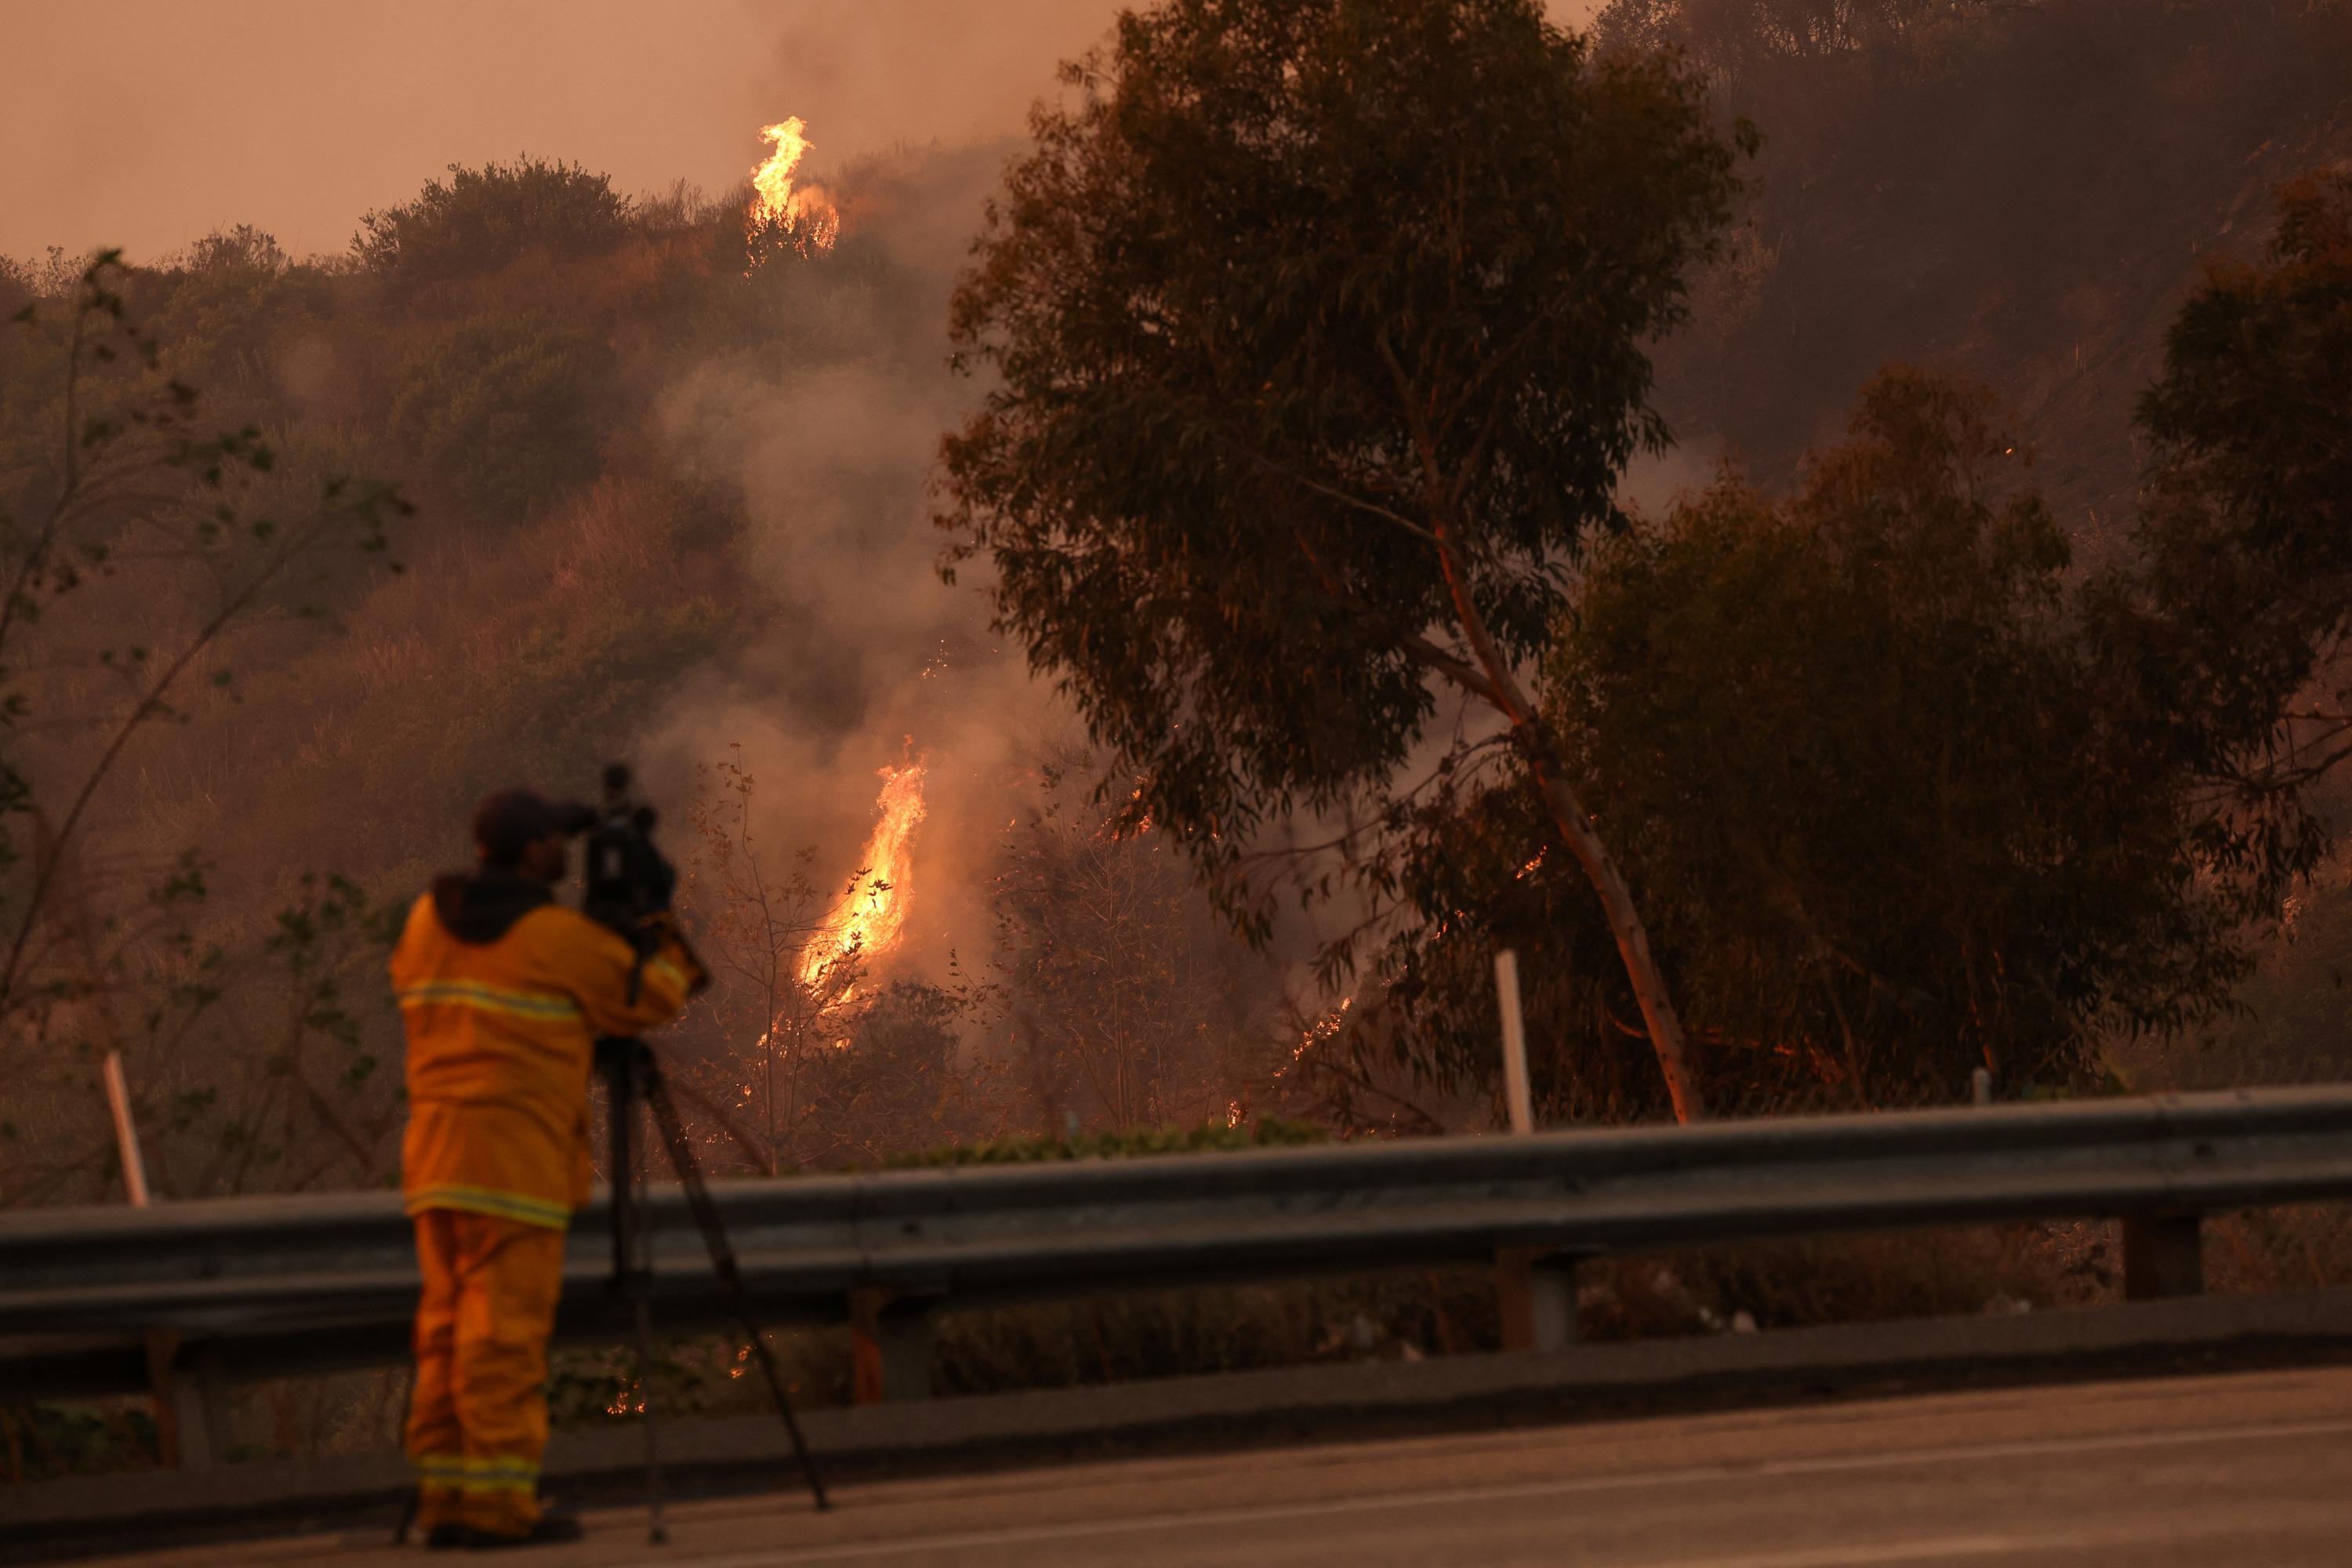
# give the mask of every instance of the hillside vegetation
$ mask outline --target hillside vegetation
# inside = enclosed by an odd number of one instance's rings
[[[2269,234],[2273,192],[2282,182],[2352,156],[2352,96],[2345,89],[2352,11],[2336,0],[1615,0],[1595,26],[1601,47],[1685,47],[1715,76],[1719,111],[1750,116],[1765,133],[1752,205],[1727,263],[1706,286],[1692,331],[1664,346],[1660,368],[1669,416],[1698,461],[1722,452],[1772,484],[1791,477],[1807,450],[1836,437],[1855,389],[1885,363],[1958,373],[1990,387],[2032,444],[2042,488],[2092,564],[2112,559],[2129,523],[2146,451],[2131,428],[2136,399],[2158,373],[2164,333],[2204,262],[2257,256]]]
[[[531,156],[436,176],[320,258],[240,226],[134,266],[109,255],[0,263],[0,1206],[121,1199],[100,1059],[121,1051],[160,1196],[383,1186],[396,1176],[401,1038],[381,973],[391,930],[425,879],[459,862],[474,800],[516,781],[575,795],[616,754],[643,763],[717,987],[664,1036],[694,1128],[721,1175],[1483,1130],[1496,1123],[1495,950],[1520,951],[1540,1119],[1550,1125],[1958,1101],[1980,1067],[2004,1098],[2352,1077],[2339,1017],[2352,942],[2347,826],[2352,637],[2352,5],[2341,0],[1614,0],[1584,39],[1551,30],[1537,0],[1170,0],[1120,31],[1031,146],[910,152],[833,176],[838,234],[747,229],[746,193],[628,197],[595,171]],[[944,1381],[968,1390],[1494,1342],[1486,1283],[1471,1276],[975,1318],[949,1339]],[[2116,1289],[2115,1258],[2079,1227],[1621,1264],[1587,1279],[1586,1326],[1610,1335],[2086,1300]],[[884,963],[810,962],[873,822],[877,770],[927,779],[906,944]],[[2340,1282],[2351,1253],[2339,1223],[2217,1226],[2233,1286]],[[388,1383],[268,1393],[277,1448],[361,1439],[397,1405]],[[566,1369],[573,1415],[605,1419],[646,1370],[607,1355]],[[726,1394],[742,1347],[711,1340],[656,1374]],[[6,1412],[59,1468],[94,1416]],[[845,1394],[843,1347],[800,1342],[810,1392]]]
[[[988,632],[977,596],[940,592],[925,498],[939,438],[971,396],[942,373],[950,289],[1005,148],[911,153],[842,173],[839,244],[806,251],[747,243],[742,195],[627,198],[595,172],[541,158],[450,171],[362,224],[344,256],[299,258],[245,226],[105,279],[159,359],[89,364],[83,395],[109,406],[197,388],[194,429],[251,433],[270,468],[229,476],[245,519],[287,517],[334,475],[389,480],[407,504],[373,552],[336,543],[259,593],[124,748],[81,822],[10,1025],[34,1042],[1,1066],[0,1200],[52,1201],[118,1192],[94,1060],[110,1043],[127,1050],[167,1192],[380,1184],[391,1173],[398,1034],[375,979],[384,912],[465,852],[459,826],[473,799],[515,779],[579,789],[615,753],[647,762],[702,921],[741,963],[681,1033],[719,1157],[753,1170],[867,1159],[953,1139],[1279,1112],[1391,1129],[1457,1126],[1488,1115],[1484,925],[1436,972],[1372,942],[1325,994],[1221,931],[1165,830],[1122,837],[1082,788],[1097,766]],[[2035,616],[2132,556],[2152,447],[2133,416],[2203,263],[2261,256],[2282,180],[2350,154],[2345,5],[2293,0],[1619,0],[1592,31],[1597,51],[1684,50],[1725,127],[1744,114],[1763,132],[1719,260],[1695,280],[1687,324],[1657,344],[1657,408],[1680,440],[1664,473],[1694,488],[1727,455],[1754,488],[1717,510],[1774,517],[1885,363],[1975,380],[2059,546],[2011,563],[2020,646],[2055,647]],[[2272,912],[2184,969],[2141,968],[2118,990],[2055,938],[2036,943],[2056,988],[1994,1029],[2005,1057],[2075,1085],[2119,1064],[2159,1082],[2322,1071],[2298,1020],[2324,1015],[2352,917],[2339,862],[2323,858]],[[67,799],[141,699],[101,652],[169,650],[202,632],[228,580],[189,534],[152,540],[127,494],[89,514],[92,557],[8,661],[26,704],[10,752],[37,801]],[[870,826],[871,773],[919,730],[960,740],[924,830],[934,915],[905,988],[870,987],[873,1076],[772,1071],[779,975]],[[58,492],[70,439],[61,377],[85,258],[0,267],[0,314],[32,311],[0,340],[0,491],[21,521]],[[1738,1109],[1851,1094],[1796,1049],[1725,1086]],[[1536,1007],[1552,1039],[1630,1042],[1633,1011],[1564,992]],[[1606,963],[1546,914],[1528,961],[1538,991]],[[1932,1034],[1952,1017],[1923,971],[1868,1001]],[[2165,851],[2106,868],[2064,896],[2164,882]],[[2226,912],[2191,899],[2113,919],[2210,931]],[[1554,1112],[1634,1113],[1643,1102],[1560,1080]],[[1776,963],[1763,949],[1693,984],[1746,996]],[[167,515],[201,529],[209,489],[171,469]],[[1954,1095],[1956,1064],[1905,1060],[1906,1094]],[[16,913],[53,816],[14,834]],[[1445,1004],[1435,1016],[1374,1005],[1402,973]],[[1528,867],[1541,825],[1516,821],[1494,867]],[[2042,793],[2034,807],[2077,834],[2087,795]],[[2126,1058],[2106,1049],[2118,998],[2146,1037]],[[1430,899],[1481,862],[1459,856],[1427,865]],[[2323,833],[2336,809],[2326,779],[2306,796]],[[1664,492],[1646,470],[1633,487],[1662,522]],[[1589,644],[1560,668],[1623,656]]]
[[[2127,561],[2152,447],[2134,416],[2161,370],[2166,333],[2206,267],[2257,259],[2273,233],[2274,192],[2311,169],[2352,169],[2352,7],[2333,0],[1615,0],[1595,28],[1601,47],[1685,47],[1715,75],[1720,111],[1750,115],[1765,132],[1753,203],[1727,262],[1704,286],[1692,329],[1662,347],[1663,402],[1684,444],[1670,481],[1694,485],[1722,458],[1769,485],[1786,484],[1842,427],[1856,387],[1889,361],[1960,374],[1987,387],[2033,463],[2033,483],[2069,537],[2075,575]],[[2236,998],[2249,1011],[2113,1053],[2127,1079],[2154,1085],[2314,1079],[2352,1074],[2352,1059],[2319,1023],[2340,1000],[2352,943],[2352,867],[2333,854],[2286,902],[2284,925]],[[2324,782],[2315,803],[2331,822],[2343,819],[2342,785]]]

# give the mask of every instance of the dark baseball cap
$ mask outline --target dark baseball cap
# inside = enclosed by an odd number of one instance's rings
[[[578,834],[594,826],[596,817],[593,808],[574,803],[557,803],[528,789],[512,789],[493,794],[480,804],[473,819],[473,832],[481,860],[493,867],[510,868],[517,864],[529,845],[555,834]]]

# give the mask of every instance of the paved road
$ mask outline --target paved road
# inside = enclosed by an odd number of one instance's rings
[[[686,1568],[790,1568],[853,1563],[871,1568],[1274,1565],[1575,1564],[1575,1568],[2340,1568],[2352,1563],[2352,1368],[1913,1397],[1814,1407],[1064,1468],[986,1477],[842,1488],[834,1512],[817,1517],[801,1498],[740,1499],[673,1509],[671,1544],[649,1549],[638,1512],[592,1513],[589,1541],[515,1559],[549,1568],[656,1562]],[[143,1568],[362,1568],[420,1559],[349,1536],[110,1558]]]

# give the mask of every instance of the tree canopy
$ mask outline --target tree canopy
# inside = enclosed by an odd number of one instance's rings
[[[1692,1018],[1697,1068],[1715,1099],[1775,1105],[1953,1098],[1979,1063],[2012,1088],[2067,1088],[2095,1075],[2109,1031],[2167,1031],[2231,1005],[2259,943],[2332,839],[2314,789],[2352,752],[2343,658],[2351,592],[2345,430],[2352,408],[2352,182],[2336,177],[2291,184],[2267,259],[2216,268],[2181,310],[2141,416],[2153,453],[2134,558],[2084,580],[2070,573],[2066,535],[2031,488],[2025,446],[1979,389],[1908,371],[1888,372],[1863,395],[1845,444],[1816,457],[1786,500],[1727,478],[1602,551],[1581,585],[1548,669],[1546,702],[1586,799],[1610,822]],[[1486,952],[1547,931],[1568,962],[1529,970],[1535,1036],[1556,1046],[1540,1068],[1559,1112],[1623,1118],[1660,1109],[1630,1003],[1571,873],[1523,855],[1531,814],[1515,779],[1467,778],[1417,803],[1407,880],[1416,902],[1454,914],[1401,938],[1385,959],[1403,1030],[1369,1028],[1360,1046],[1411,1037],[1424,1071],[1485,1076],[1492,1026]]]
[[[630,235],[630,203],[611,188],[609,176],[570,163],[522,155],[509,165],[492,162],[477,170],[451,163],[446,180],[429,180],[414,201],[365,214],[352,241],[352,252],[367,268],[407,284],[444,280],[500,266],[537,248],[567,258],[611,251]]]
[[[2164,1027],[2217,1006],[2243,971],[2233,905],[2197,875],[2194,779],[2154,763],[2097,642],[2070,602],[2066,536],[2031,487],[2026,455],[1979,388],[1895,370],[1864,392],[1844,444],[1817,456],[1801,488],[1781,501],[1728,477],[1599,555],[1549,668],[1546,700],[1590,802],[1613,823],[1690,1017],[1698,1068],[1714,1099],[1760,1103],[1955,1099],[1980,1064],[2006,1085],[2068,1086],[2089,1071],[2095,1026]],[[1433,815],[1420,872],[1465,919],[1398,951],[1399,1002],[1457,1054],[1491,1027],[1476,958],[1448,950],[1555,928],[1576,932],[1565,964],[1537,976],[1538,1032],[1564,1044],[1546,1072],[1557,1107],[1586,1115],[1643,1115],[1655,1094],[1628,1058],[1631,1007],[1570,872],[1516,863],[1517,793]]]
[[[1943,25],[1980,16],[2000,5],[2000,0],[1612,0],[1595,19],[1593,33],[1602,48],[1684,48],[1720,73],[1738,78],[1758,58],[1818,58],[1883,45]]]
[[[1296,813],[1389,812],[1402,771],[1441,717],[1441,687],[1497,715],[1531,755],[1550,818],[1605,899],[1670,1081],[1680,1047],[1670,1001],[1645,957],[1638,918],[1587,814],[1573,804],[1516,668],[1540,653],[1566,601],[1567,567],[1591,531],[1614,520],[1613,490],[1627,458],[1666,437],[1652,404],[1648,342],[1680,321],[1687,273],[1707,253],[1737,188],[1734,146],[1710,129],[1697,79],[1670,58],[1595,58],[1530,0],[1178,0],[1121,20],[1111,49],[1066,71],[1074,103],[1039,111],[1034,149],[1014,165],[952,306],[951,330],[962,363],[993,372],[982,411],[944,444],[953,560],[986,555],[1000,622],[1069,692],[1132,795],[1128,818],[1176,835],[1246,931],[1266,933],[1270,897],[1244,876],[1266,830]],[[1354,871],[1376,895],[1394,889],[1377,857]]]
[[[2352,176],[2337,174],[2293,182],[2281,193],[2279,226],[2267,258],[2258,264],[2216,266],[2184,306],[2168,338],[2164,373],[2141,403],[2141,423],[2155,445],[2148,503],[2135,533],[2138,563],[2105,581],[2096,609],[2122,677],[2140,685],[2153,743],[2222,792],[2204,830],[2208,853],[2250,878],[2257,898],[2273,901],[2320,853],[2321,826],[2304,809],[2302,789],[2352,755],[2352,710],[2343,657],[2352,621]]]
[[[386,432],[430,472],[443,476],[462,500],[484,514],[520,518],[594,466],[601,398],[614,357],[607,344],[578,327],[542,316],[496,310],[464,319],[422,337],[393,369]]]

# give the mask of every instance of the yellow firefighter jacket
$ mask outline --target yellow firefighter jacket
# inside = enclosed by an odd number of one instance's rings
[[[589,1193],[588,1091],[594,1038],[603,1035],[633,1035],[668,1020],[705,979],[683,946],[667,935],[660,950],[641,963],[630,944],[604,925],[552,902],[546,888],[509,873],[444,878],[414,906],[390,966],[407,1035],[406,1083],[411,1113],[403,1150],[403,1190],[408,1213],[455,1208],[561,1229]]]

